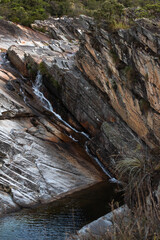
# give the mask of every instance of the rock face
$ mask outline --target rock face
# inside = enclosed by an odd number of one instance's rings
[[[4,53],[0,53],[0,58],[0,203],[0,215],[25,207],[34,206],[38,204],[51,202],[74,192],[88,187],[98,182],[102,181],[103,177],[101,172],[94,166],[92,160],[80,146],[80,145],[73,140],[72,134],[72,130],[60,121],[59,121],[48,111],[44,109],[40,101],[33,92],[32,85],[28,79],[24,78],[11,66]],[[32,50],[36,49],[34,43],[41,35],[42,37],[38,44],[44,47],[44,55],[48,48],[45,49],[43,39],[50,39],[49,38],[33,31],[25,29],[24,33],[32,32],[33,36],[28,36],[28,41],[23,44],[23,48]],[[13,58],[14,64],[25,77],[29,71],[26,67],[24,52],[18,46],[19,50]],[[14,29],[18,29],[23,32],[19,27],[13,24]],[[27,107],[23,100],[30,105],[31,108]],[[20,36],[18,31],[16,36],[16,32],[14,37]],[[16,50],[16,45],[12,49]],[[10,45],[11,41],[6,44]],[[10,25],[12,23],[5,23]]]
[[[112,33],[102,29],[97,29],[96,25],[92,19],[81,15],[80,18],[72,19],[73,18],[50,19],[46,21],[36,21],[33,27],[37,29],[43,28],[52,35],[52,40],[50,40],[46,46],[36,47],[12,46],[8,51],[9,58],[13,64],[21,64],[20,70],[24,68],[27,74],[31,76],[39,69],[43,77],[44,84],[48,89],[52,95],[58,96],[66,107],[75,117],[78,121],[90,134],[93,138],[89,144],[90,148],[107,166],[112,166],[107,157],[116,154],[125,157],[132,157],[136,154],[143,158],[145,148],[142,140],[152,149],[159,149],[160,137],[160,121],[159,102],[160,74],[159,70],[160,64],[159,59],[160,39],[158,23],[157,24],[145,19],[135,21],[135,26],[130,29],[117,31]],[[19,59],[18,63],[15,62],[17,55]],[[112,158],[111,163],[115,162]]]
[[[43,75],[43,83],[50,93],[50,97],[54,95],[58,97],[69,111],[88,132],[92,138],[87,145],[93,153],[106,165],[112,170],[115,163],[118,158],[136,157],[143,158],[147,149],[158,150],[160,145],[160,111],[159,106],[160,74],[159,70],[160,64],[159,60],[160,48],[160,34],[158,24],[145,19],[137,20],[132,28],[125,30],[116,31],[111,33],[102,28],[98,30],[92,18],[81,16],[75,19],[66,17],[58,19],[51,19],[44,21],[37,21],[32,25],[36,29],[45,30],[52,37],[46,42],[39,42],[38,46],[20,45],[11,46],[7,52],[10,60],[24,76],[29,76],[34,81],[38,71]],[[27,101],[32,102],[32,95],[29,84],[25,83],[24,89],[27,94]],[[28,133],[36,134],[36,129],[32,126]],[[48,133],[46,138],[49,138]]]
[[[34,31],[33,30],[14,23],[3,20],[0,20],[0,44],[1,42],[0,49],[2,50],[6,50],[12,45],[21,45],[36,46],[40,44],[42,46],[47,41],[50,39],[49,37],[41,33]]]
[[[97,32],[95,37],[93,33],[84,35],[84,40],[77,55],[77,65],[82,72],[99,88],[109,97],[109,102],[116,111],[132,130],[152,148],[159,147],[160,141],[159,132],[160,134],[160,121],[159,123],[160,112],[159,105],[160,77],[159,66],[160,68],[159,54],[160,44],[159,46],[160,36],[160,31],[158,25],[157,26],[147,20],[140,20],[136,22],[136,26],[128,30],[120,30],[112,34],[110,34],[102,29]]]
[[[129,214],[129,210],[127,206],[125,205],[122,207],[118,208],[110,213],[106,214],[105,216],[101,217],[98,219],[85,226],[78,231],[76,236],[67,239],[85,240],[93,238],[98,240],[103,239],[110,239],[110,237],[108,233],[111,233],[111,231],[114,235],[115,227],[113,224],[115,221],[115,219],[122,219],[126,221],[126,225],[127,223],[127,217]]]
[[[16,89],[12,92],[9,90],[5,89],[6,85],[3,78],[0,82],[1,87],[0,94],[0,100],[1,104],[0,109],[0,200],[1,198],[0,214],[15,210],[23,207],[27,207],[42,203],[46,203],[54,200],[91,185],[96,182],[98,182],[102,179],[100,175],[90,162],[89,157],[68,137],[63,134],[54,123],[41,116],[37,117],[29,108],[25,106],[21,98],[16,96]]]

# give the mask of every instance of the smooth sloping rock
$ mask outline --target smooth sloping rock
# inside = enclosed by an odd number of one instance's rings
[[[23,79],[26,86],[25,90],[21,88],[20,81],[20,75],[11,67],[9,63],[4,61],[4,54],[0,67],[0,154],[0,198],[1,200],[0,215],[9,212],[25,207],[34,206],[41,203],[47,203],[63,197],[76,191],[79,191],[102,180],[101,174],[93,165],[89,157],[69,136],[65,135],[65,131],[70,131],[70,129],[58,122],[52,116],[52,120],[48,118],[43,114],[44,110],[39,99],[36,99],[33,93],[32,85],[27,85],[28,79]],[[36,105],[34,113],[23,101],[23,96],[25,100],[24,90],[30,97],[30,103],[33,102],[32,106]],[[24,58],[23,53],[17,61]],[[51,113],[48,113],[48,117],[51,117]],[[12,48],[16,49],[16,45]]]
[[[9,21],[4,20],[0,20],[0,50],[6,50],[12,45],[21,45],[36,46],[40,44],[41,46],[45,46],[46,44],[45,42],[49,40],[51,38],[42,33],[34,31],[31,29]]]
[[[129,212],[129,210],[127,206],[124,206],[117,209],[110,213],[109,213],[102,217],[85,226],[77,232],[77,235],[72,238],[72,237],[67,239],[71,239],[84,240],[95,239],[99,240],[102,239],[110,239],[108,238],[107,237],[107,232],[112,232],[114,231],[113,226],[114,218],[118,219],[119,218],[125,218]]]

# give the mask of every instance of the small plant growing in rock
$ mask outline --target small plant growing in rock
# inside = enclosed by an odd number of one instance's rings
[[[116,51],[112,48],[111,47],[110,54],[112,58],[114,63],[117,64],[118,64],[120,60],[118,55]]]
[[[143,114],[147,113],[150,108],[150,105],[148,101],[142,98],[143,99],[140,99],[139,103],[140,109]]]
[[[123,71],[124,74],[128,82],[128,83],[132,83],[136,81],[136,75],[135,71],[131,65],[129,65],[125,67]]]
[[[48,71],[44,63],[42,61],[39,65],[39,67],[38,67],[40,71],[43,76],[44,80],[49,83],[50,83],[51,87],[52,87],[57,91],[59,92],[61,89],[61,87],[58,82]]]

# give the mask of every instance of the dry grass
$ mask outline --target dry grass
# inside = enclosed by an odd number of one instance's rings
[[[122,21],[118,21],[120,22],[114,22],[111,26],[113,30],[127,29],[131,28],[130,27],[130,26]]]
[[[117,163],[116,170],[116,175],[120,176],[119,177],[119,179],[123,184],[123,188],[124,192],[125,200],[128,206],[131,208],[137,205],[137,201],[141,201],[142,206],[146,202],[146,198],[149,194],[152,188],[152,192],[157,187],[155,183],[157,182],[158,183],[160,179],[160,169],[156,166],[159,166],[159,156],[154,157],[154,158],[149,157],[145,156],[140,158],[134,157],[136,158],[126,158],[121,160]]]
[[[157,155],[153,157],[148,157],[149,155],[139,158],[126,158],[119,161],[117,165],[116,171],[116,175],[119,175],[119,179],[123,185],[124,197],[126,202],[130,209],[122,214],[118,215],[113,210],[112,226],[106,229],[106,234],[102,236],[95,237],[92,233],[89,233],[89,237],[87,236],[71,238],[69,239],[88,240],[160,240],[160,203],[157,197],[155,189],[156,189],[160,181],[160,155],[159,150]],[[112,210],[116,209],[115,208],[114,204],[112,204]]]
[[[114,216],[113,227],[114,231],[109,233],[106,239],[121,240],[160,240],[160,207],[158,202],[158,198],[154,195],[158,185],[160,178],[160,172],[159,153],[157,156],[153,157],[144,156],[139,159],[135,157],[136,158],[128,158],[121,160],[118,162],[116,170],[122,183],[123,183],[124,197],[125,201],[131,210],[127,218],[123,216],[121,219]]]
[[[107,233],[104,239],[109,240],[160,240],[160,210],[157,205],[143,206],[141,205],[137,208],[133,210],[135,211],[129,212],[127,216],[118,216],[117,218],[116,214],[113,218],[113,230]]]

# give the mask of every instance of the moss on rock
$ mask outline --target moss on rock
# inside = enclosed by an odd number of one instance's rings
[[[38,67],[38,68],[42,75],[44,80],[48,82],[50,83],[48,84],[52,87],[50,88],[54,88],[58,93],[61,89],[61,87],[57,80],[49,73],[47,68],[44,62],[41,62]]]

